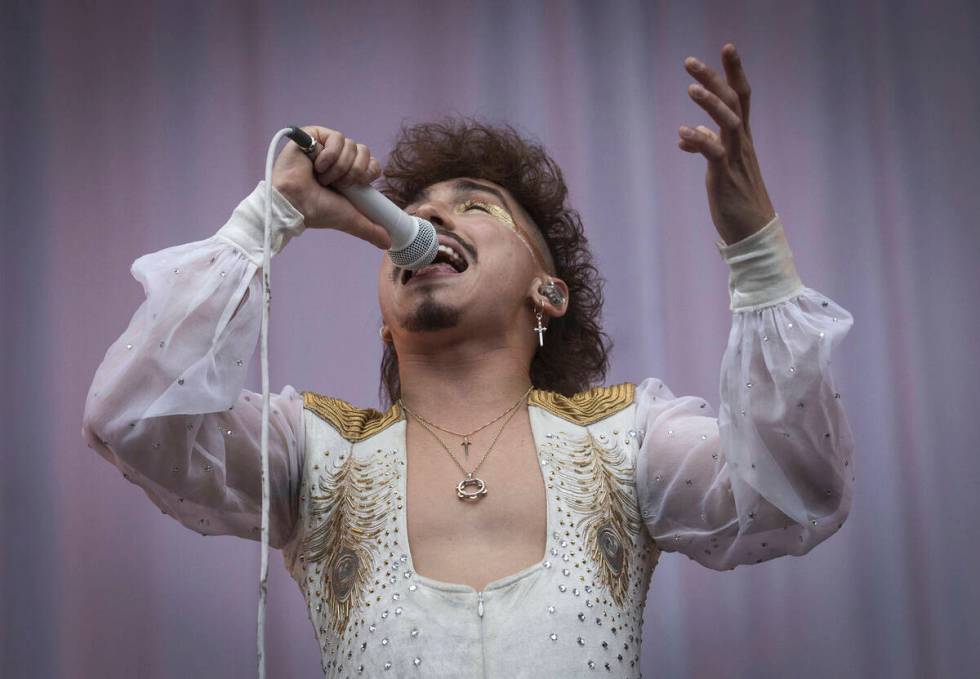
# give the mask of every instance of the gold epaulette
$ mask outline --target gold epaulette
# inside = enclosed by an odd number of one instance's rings
[[[341,399],[325,396],[314,392],[302,391],[305,407],[335,428],[345,439],[351,442],[361,441],[381,431],[403,418],[401,408],[394,403],[387,411],[383,412],[369,408],[359,408]]]
[[[606,418],[625,408],[634,402],[636,384],[626,382],[617,385],[596,387],[569,397],[555,392],[533,389],[528,400],[529,405],[535,405],[561,418],[578,425],[589,425]]]

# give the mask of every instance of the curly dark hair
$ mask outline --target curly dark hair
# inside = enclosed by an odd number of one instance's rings
[[[567,283],[570,295],[566,315],[550,320],[543,346],[535,354],[530,366],[529,376],[534,387],[570,396],[603,382],[613,341],[602,330],[600,321],[604,281],[595,266],[578,212],[566,205],[567,191],[561,170],[539,143],[525,139],[510,125],[498,126],[466,118],[448,118],[443,120],[412,125],[403,125],[385,167],[382,191],[401,208],[411,203],[430,185],[458,177],[470,177],[490,181],[506,189],[526,211],[540,231],[555,263],[554,275]],[[380,401],[388,407],[401,396],[397,354],[391,344],[385,344],[381,365]]]

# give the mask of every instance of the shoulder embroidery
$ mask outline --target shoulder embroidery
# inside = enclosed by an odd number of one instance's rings
[[[626,382],[617,385],[596,387],[587,391],[578,393],[570,397],[555,392],[540,390],[532,390],[528,403],[542,408],[561,418],[582,426],[595,423],[620,411],[634,402],[636,384]]]
[[[341,399],[326,396],[305,390],[303,394],[305,408],[311,411],[336,429],[347,441],[354,442],[364,440],[404,418],[400,405],[394,403],[385,413],[369,408],[359,408]]]

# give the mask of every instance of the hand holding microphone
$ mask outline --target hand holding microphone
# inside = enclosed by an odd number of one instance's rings
[[[303,214],[306,225],[313,228],[334,228],[354,235],[388,251],[389,256],[396,265],[411,269],[420,268],[434,259],[438,245],[435,230],[428,222],[408,215],[368,184],[380,175],[380,164],[363,144],[358,144],[336,131],[321,127],[293,128],[288,136],[295,142],[280,153],[273,169],[273,185]]]

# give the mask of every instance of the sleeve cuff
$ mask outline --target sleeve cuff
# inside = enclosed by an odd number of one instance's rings
[[[216,236],[239,248],[252,262],[261,268],[264,236],[264,212],[266,192],[266,182],[262,179],[249,196],[242,200],[229,219],[217,232]],[[272,256],[280,252],[290,239],[302,233],[305,228],[302,214],[274,187],[270,187],[272,198],[270,245]]]
[[[753,310],[783,302],[799,294],[804,287],[796,270],[791,252],[778,213],[765,227],[749,236],[729,245],[720,240],[714,242],[722,258],[731,268],[729,279],[730,307],[732,312]]]

